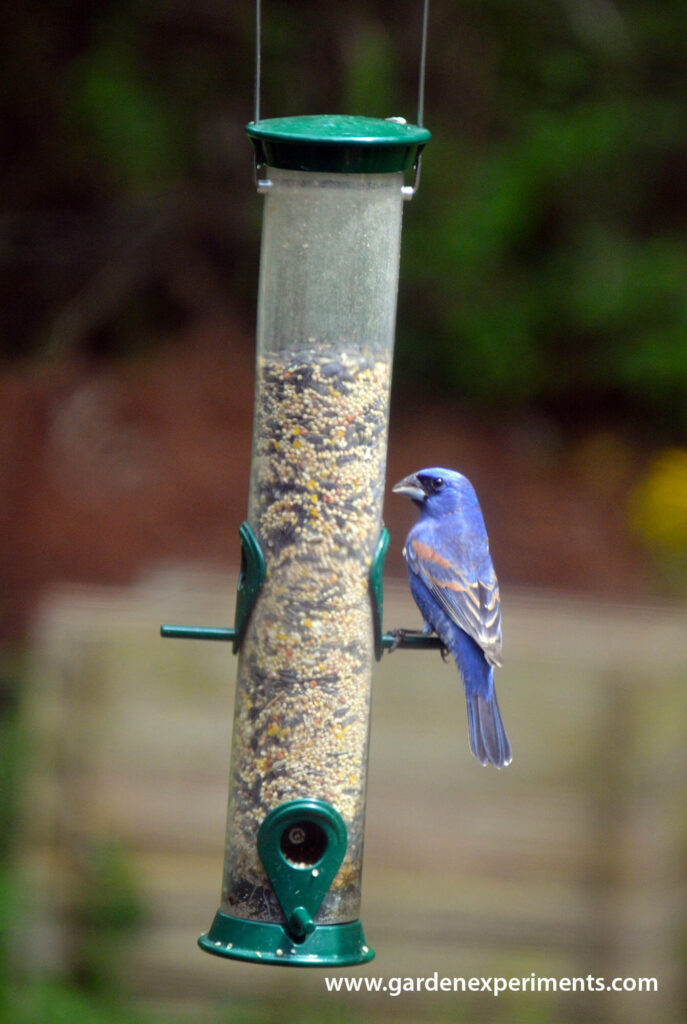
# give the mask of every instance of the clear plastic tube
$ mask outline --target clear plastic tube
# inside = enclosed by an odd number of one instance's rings
[[[343,923],[359,917],[373,644],[368,578],[381,527],[387,441],[389,393],[397,297],[403,175],[304,174],[268,168],[271,185],[266,197],[261,259],[252,465],[248,520],[262,547],[267,575],[249,623],[239,654],[222,910],[235,917],[280,922],[284,917],[258,856],[255,836],[266,815],[280,804],[299,797],[326,800],[343,816],[349,837],[345,859],[317,915],[317,923]]]

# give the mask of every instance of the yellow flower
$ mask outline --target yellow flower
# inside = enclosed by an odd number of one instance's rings
[[[636,489],[631,499],[630,520],[633,527],[650,546],[676,553],[687,553],[687,449],[675,449],[665,450],[655,459],[646,478]]]

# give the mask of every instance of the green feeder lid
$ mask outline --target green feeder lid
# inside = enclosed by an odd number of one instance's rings
[[[258,165],[266,165],[282,169],[312,172],[349,173],[387,173],[402,172],[414,167],[423,148],[431,136],[428,130],[420,126],[406,123],[403,119],[382,119],[343,115],[307,115],[302,116],[265,119],[250,123],[246,130],[255,147]]]

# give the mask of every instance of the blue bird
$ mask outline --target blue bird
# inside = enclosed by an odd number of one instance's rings
[[[501,665],[502,638],[499,588],[489,552],[489,544],[482,513],[474,488],[462,474],[445,468],[428,468],[406,477],[393,487],[393,492],[407,495],[420,509],[420,518],[409,532],[403,552],[406,561],[411,592],[424,620],[423,633],[436,633],[455,660],[465,687],[470,747],[481,764],[491,763],[500,768],[511,763],[511,748],[502,721],[493,681],[493,668]]]

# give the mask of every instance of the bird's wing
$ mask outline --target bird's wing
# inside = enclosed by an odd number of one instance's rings
[[[438,550],[434,543],[429,543],[418,536],[410,536],[405,549],[406,561],[413,572],[418,575],[445,613],[481,647],[489,663],[497,666],[501,665],[502,642],[500,600],[498,582],[489,557],[483,558],[478,569],[474,564],[464,565],[459,564],[459,559]]]

